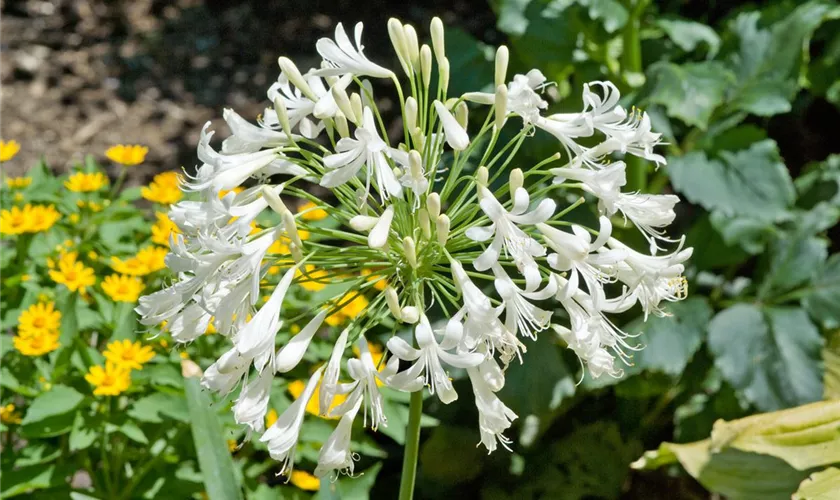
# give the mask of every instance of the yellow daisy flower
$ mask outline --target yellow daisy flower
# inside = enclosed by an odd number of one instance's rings
[[[143,198],[153,202],[167,205],[176,203],[183,197],[179,184],[179,177],[177,173],[173,172],[166,172],[155,176],[153,180],[148,186],[141,189],[141,194]]]
[[[158,212],[156,214],[157,222],[151,227],[152,241],[154,243],[168,247],[170,236],[173,233],[178,234],[180,231],[175,223],[171,221],[166,213]]]
[[[50,279],[59,284],[64,284],[71,291],[85,292],[86,288],[95,284],[96,280],[93,269],[86,266],[81,262],[75,260],[75,253],[70,253],[74,257],[70,258],[62,256],[59,261],[57,266],[58,270],[49,270]]]
[[[278,412],[274,408],[270,408],[266,414],[265,419],[265,427],[268,428],[272,426],[279,418]]]
[[[112,269],[118,273],[133,276],[143,276],[151,272],[148,268],[145,263],[134,257],[129,258],[125,260],[112,256],[110,265]]]
[[[383,291],[388,287],[388,283],[385,277],[376,275],[373,270],[366,268],[362,270],[362,276],[369,276],[367,280],[369,282],[374,282],[373,288],[379,291]]]
[[[314,391],[306,407],[306,412],[327,419],[335,419],[340,418],[337,416],[321,416],[319,412],[319,397],[320,381]],[[306,383],[304,380],[297,380],[288,384],[288,391],[296,400],[303,393]],[[346,395],[340,394],[336,394],[330,407],[328,413],[345,401]]]
[[[30,177],[6,177],[5,182],[8,187],[14,189],[18,189],[27,187],[31,184],[32,180]]]
[[[126,367],[117,365],[113,362],[107,361],[105,367],[97,365],[90,368],[89,372],[85,376],[85,380],[95,387],[93,394],[99,396],[115,396],[127,390],[131,385],[130,370]]]
[[[0,140],[0,162],[10,161],[20,150],[20,145],[17,141],[13,140],[7,141]]]
[[[15,405],[10,403],[0,408],[0,422],[7,424],[20,424],[22,420],[20,413],[16,412],[15,409],[16,409]]]
[[[48,230],[60,219],[60,215],[53,205],[46,206],[44,205],[27,205],[30,209],[29,217],[30,219],[30,223],[28,231],[34,233]]]
[[[144,287],[143,283],[139,278],[123,275],[114,274],[109,276],[104,279],[101,285],[104,292],[113,300],[117,302],[127,302],[132,303],[137,301]]]
[[[26,356],[34,357],[43,355],[53,351],[60,347],[59,338],[59,332],[54,331],[48,333],[21,335],[17,335],[13,337],[13,344],[16,350]]]
[[[11,209],[0,211],[0,233],[8,235],[15,235],[24,233],[28,231],[30,227],[30,219],[29,214],[30,210],[30,206],[28,205],[22,209],[16,206],[11,207]]]
[[[112,342],[107,345],[107,349],[103,353],[104,357],[109,361],[121,366],[131,369],[141,370],[144,364],[150,361],[156,355],[150,346],[145,346],[139,342],[134,342],[126,339]]]
[[[149,150],[148,147],[137,145],[124,145],[120,144],[108,148],[105,152],[105,156],[116,163],[126,166],[133,166],[142,163],[145,159],[145,157]]]
[[[78,172],[69,177],[67,181],[65,181],[64,186],[69,190],[75,192],[92,192],[100,189],[108,184],[108,180],[106,176],[99,172],[90,173]]]
[[[17,192],[15,193],[14,194],[13,199],[15,203],[19,203],[23,201],[24,199],[23,193]]]
[[[289,479],[292,484],[298,488],[305,491],[318,491],[320,488],[320,479],[317,477],[305,471],[299,470],[293,470]]]
[[[149,272],[154,272],[166,268],[165,258],[168,253],[168,249],[166,248],[154,246],[150,246],[140,250],[134,258],[145,265]]]
[[[309,291],[319,291],[325,288],[328,284],[325,279],[328,275],[327,271],[319,269],[317,271],[314,265],[305,264],[303,273],[299,268],[296,272],[296,277],[299,278],[298,283],[305,289]]]
[[[61,313],[54,309],[54,302],[48,302],[46,303],[37,303],[32,305],[27,309],[21,313],[18,319],[18,330],[20,335],[36,335],[50,333],[54,332],[60,328]]]
[[[328,213],[323,209],[318,207],[313,201],[307,201],[299,206],[297,210],[298,213],[302,213],[301,218],[307,221],[318,221],[328,217]]]

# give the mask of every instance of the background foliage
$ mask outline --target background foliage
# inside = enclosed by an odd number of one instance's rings
[[[430,426],[423,432],[417,497],[435,498],[445,494],[470,498],[708,498],[711,492],[737,498],[816,498],[840,489],[840,409],[840,338],[840,262],[837,225],[840,213],[840,151],[836,135],[840,102],[840,7],[832,1],[702,2],[627,0],[499,0],[484,4],[454,5],[447,34],[455,92],[492,82],[492,45],[505,42],[511,49],[513,72],[539,67],[556,85],[549,89],[553,112],[580,108],[573,97],[585,81],[610,79],[622,88],[625,105],[645,108],[666,140],[667,168],[635,165],[634,187],[647,192],[675,192],[684,199],[677,222],[695,251],[687,271],[691,286],[689,299],[671,306],[672,317],[642,320],[628,315],[622,322],[645,345],[619,380],[580,378],[580,368],[559,341],[544,333],[528,353],[526,368],[511,366],[502,398],[521,416],[514,428],[513,452],[486,456],[474,446],[478,441],[472,402],[426,405]],[[161,457],[156,473],[188,495],[206,491],[214,498],[228,498],[231,481],[213,482],[228,463],[250,498],[272,497],[277,483],[259,452],[246,448],[230,457],[223,440],[236,437],[224,403],[216,403],[220,421],[195,412],[208,401],[191,380],[179,377],[179,356],[160,353],[154,365],[168,366],[166,376],[148,379],[128,415],[147,436],[164,425],[171,446],[161,449],[136,443]],[[397,487],[400,463],[399,431],[395,436],[370,435],[369,472],[359,478],[321,487],[320,498],[390,498]],[[385,40],[384,18],[399,14],[423,31],[441,6],[419,6],[407,12],[373,12],[375,5],[358,13],[346,8],[336,20],[370,22],[368,38]],[[59,486],[68,472],[43,466],[57,459],[45,449],[29,446],[17,454],[15,471],[39,471],[28,485]],[[95,401],[80,384],[61,397],[71,417]],[[212,435],[225,435],[216,444],[193,440],[188,425]],[[393,58],[386,43],[370,43],[370,57]],[[13,327],[18,314],[4,303],[3,327]],[[69,435],[52,437],[48,447],[79,434],[65,415]],[[528,153],[539,159],[553,152],[548,141]],[[290,486],[283,486],[286,495],[310,495]],[[155,48],[170,34],[146,41]],[[3,496],[10,481],[4,461]],[[3,374],[4,404],[11,388]],[[154,485],[145,485],[137,491],[154,494]],[[231,14],[208,8],[210,17]],[[316,441],[330,432],[326,421]],[[272,16],[283,9],[267,7]]]

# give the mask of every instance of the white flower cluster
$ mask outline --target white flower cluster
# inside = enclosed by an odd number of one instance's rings
[[[211,324],[231,341],[231,349],[205,371],[203,386],[225,394],[242,385],[233,411],[237,422],[257,433],[286,473],[291,469],[306,406],[317,390],[321,414],[341,417],[339,424],[321,451],[315,475],[354,471],[349,432],[360,409],[370,427],[386,426],[379,386],[412,392],[426,389],[446,404],[458,399],[449,370],[464,369],[472,385],[483,445],[490,451],[510,443],[503,435],[517,416],[496,395],[505,384],[505,368],[526,350],[525,342],[551,327],[594,376],[621,374],[615,359],[628,360],[627,336],[607,316],[640,304],[645,314],[663,314],[662,302],[683,299],[688,288],[681,272],[691,248],[658,256],[666,227],[673,221],[677,196],[625,192],[625,163],[611,160],[613,154],[631,154],[663,165],[664,159],[652,151],[659,141],[646,114],[621,108],[617,87],[606,81],[584,85],[582,111],[548,115],[541,91],[547,79],[536,69],[507,81],[508,51],[502,46],[496,53],[495,92],[449,96],[450,65],[445,54],[443,24],[436,17],[431,24],[431,46],[419,43],[415,29],[392,18],[387,27],[409,90],[405,92],[396,73],[369,60],[363,53],[361,24],[356,25],[354,42],[339,23],[334,38],[316,42],[323,64],[302,74],[290,59],[280,58],[281,77],[267,90],[271,105],[254,125],[228,109],[223,115],[233,134],[215,152],[206,125],[197,152],[203,163],[184,188],[200,195],[200,200],[179,202],[170,215],[181,232],[173,237],[167,264],[179,277],[170,287],[142,298],[138,311],[149,326],[166,321],[175,340],[189,343]],[[327,365],[314,371],[300,396],[269,429],[263,429],[273,376],[296,369],[315,334],[329,337],[328,318],[359,295],[370,299],[338,336]],[[291,287],[312,281],[345,284],[339,293],[309,313],[308,325],[289,338],[280,317],[288,317],[286,296]],[[559,189],[579,189],[598,199],[599,228],[587,228],[562,219],[584,199],[561,210],[549,194]],[[391,80],[397,92],[402,131],[388,135],[369,78]],[[535,165],[520,165],[516,151],[540,130],[559,140],[558,152]],[[635,224],[650,244],[650,255],[637,252],[611,236],[613,215]],[[388,360],[375,364],[367,340],[388,332],[381,324],[412,324],[413,339],[391,335],[387,342]],[[338,223],[332,227],[311,223],[305,212],[293,213],[286,204],[309,202]],[[261,308],[261,284],[271,269],[287,269]],[[256,217],[274,212],[275,226],[253,230]],[[470,126],[469,114],[488,110],[481,127]],[[312,183],[329,189],[331,195],[319,198],[310,194]],[[354,344],[358,356],[345,361],[345,350]],[[383,279],[384,291],[370,279],[371,273]],[[436,329],[428,316],[445,318]]]

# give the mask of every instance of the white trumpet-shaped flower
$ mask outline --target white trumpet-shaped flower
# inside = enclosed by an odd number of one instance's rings
[[[358,76],[370,76],[380,78],[389,78],[394,76],[393,72],[370,61],[363,53],[364,47],[361,40],[364,24],[360,22],[355,25],[354,35],[355,39],[355,46],[350,40],[346,33],[342,23],[337,23],[335,31],[335,40],[323,37],[316,42],[316,48],[326,64],[325,68],[316,71],[313,73],[320,76],[341,75],[349,73]]]

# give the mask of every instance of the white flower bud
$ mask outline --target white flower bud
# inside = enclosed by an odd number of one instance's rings
[[[449,79],[450,75],[450,68],[449,59],[445,58],[439,61],[440,89],[441,91],[446,92],[448,88]]]
[[[424,86],[427,88],[430,86],[432,70],[432,53],[430,48],[427,44],[423,44],[420,50],[420,60],[421,74]]]
[[[273,188],[264,184],[261,188],[261,192],[263,196],[266,200],[269,206],[278,214],[282,216],[285,213],[289,212],[288,208],[285,205],[282,200]]]
[[[399,179],[400,178],[401,178],[403,174],[402,170],[398,167],[394,167],[392,171],[395,177]]]
[[[418,127],[413,127],[415,128],[410,130],[410,134],[415,146],[419,149],[423,149],[425,142],[425,136],[422,130]]]
[[[495,65],[495,77],[494,82],[496,87],[506,84],[506,77],[509,59],[509,52],[506,46],[502,45],[496,50]]]
[[[422,167],[422,158],[420,154],[417,150],[413,150],[409,152],[409,166],[412,177],[422,177],[424,174]]]
[[[369,247],[379,249],[384,248],[387,244],[390,228],[394,214],[394,205],[389,205],[384,211],[375,225],[372,229],[368,237],[368,243]]]
[[[448,239],[450,228],[450,219],[446,214],[442,214],[437,218],[436,225],[437,237],[438,241],[441,246],[445,246]]]
[[[445,59],[444,29],[444,27],[440,17],[434,17],[431,22],[430,29],[432,40],[432,44],[436,59],[440,66],[441,61]]]
[[[469,137],[466,131],[453,116],[443,103],[435,99],[434,106],[442,124],[446,142],[454,149],[458,151],[466,149],[470,142]]]
[[[390,39],[403,69],[406,74],[410,74],[411,70],[410,61],[407,52],[403,25],[396,18],[390,18],[387,24]]]
[[[429,215],[434,220],[436,220],[440,214],[441,207],[441,203],[439,194],[433,191],[427,198],[426,203]]]
[[[399,303],[399,299],[396,291],[392,286],[387,286],[385,290],[385,296],[386,302],[391,313],[395,319],[400,320],[402,319],[401,311]]]
[[[295,87],[299,89],[302,93],[312,101],[317,102],[318,98],[312,90],[294,63],[286,57],[279,57],[278,62],[282,72]]]
[[[418,218],[420,225],[421,231],[425,239],[431,239],[431,224],[429,214],[425,208],[421,208],[418,212]]]
[[[503,85],[499,85],[496,89],[495,96],[495,121],[494,125],[497,131],[503,127],[507,112],[507,100],[508,96],[507,91],[507,87]]]
[[[415,71],[420,71],[419,50],[419,45],[417,33],[413,26],[407,24],[403,26],[403,30],[408,57]]]
[[[403,239],[403,247],[404,253],[411,267],[416,269],[418,266],[416,255],[416,247],[413,237],[408,236]]]
[[[294,216],[290,211],[286,210],[282,215],[283,225],[287,235],[288,235],[294,245],[301,249],[303,248],[303,243],[301,239],[296,226],[296,222]]]
[[[274,108],[278,121],[280,124],[282,129],[287,136],[291,137],[292,133],[291,131],[291,127],[286,106],[284,101],[282,97],[278,96],[274,100]]]
[[[455,113],[456,119],[461,126],[466,130],[468,123],[468,107],[465,102],[461,101],[455,108]]]
[[[361,118],[364,115],[362,102],[361,98],[359,94],[354,92],[350,97],[350,104],[354,114],[361,120]]]
[[[489,176],[489,172],[486,166],[481,166],[477,169],[476,176],[476,181],[478,185],[486,187],[488,184]]]
[[[343,138],[349,137],[349,130],[348,123],[346,117],[342,111],[338,110],[335,115],[334,118],[335,125],[339,135]]]
[[[367,232],[372,230],[379,220],[379,218],[370,216],[362,215],[358,215],[350,218],[349,224],[355,231],[360,232]]]
[[[510,193],[512,200],[515,196],[515,191],[520,188],[524,185],[524,175],[521,169],[517,168],[511,171],[509,177],[509,185]]]
[[[420,316],[419,312],[417,308],[413,306],[407,306],[402,308],[401,315],[402,320],[406,323],[413,324],[418,323]]]
[[[413,129],[417,127],[417,121],[418,105],[416,100],[413,96],[406,98],[405,105],[405,122],[406,126],[409,131],[413,131]]]
[[[330,90],[338,108],[344,114],[346,118],[357,125],[360,125],[361,115],[357,116],[355,115],[351,106],[349,98],[345,90],[339,86],[334,86]]]

